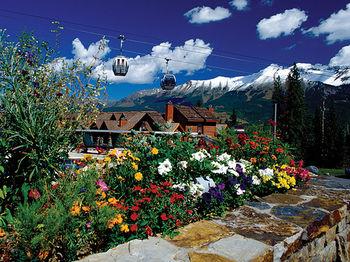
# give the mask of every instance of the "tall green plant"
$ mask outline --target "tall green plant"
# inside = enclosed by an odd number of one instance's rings
[[[18,188],[25,182],[35,182],[42,178],[52,179],[60,171],[59,167],[67,156],[70,147],[77,141],[74,130],[80,125],[86,125],[88,120],[97,110],[100,94],[104,87],[104,80],[93,78],[92,71],[93,63],[89,65],[83,65],[79,61],[69,62],[60,58],[54,58],[54,52],[46,42],[41,42],[30,34],[23,34],[17,42],[8,41],[3,31],[0,36],[0,100],[2,112],[1,120],[1,137],[8,143],[8,147],[1,147],[2,153],[6,156],[5,175],[0,177],[0,182]],[[99,50],[103,50],[103,45]]]

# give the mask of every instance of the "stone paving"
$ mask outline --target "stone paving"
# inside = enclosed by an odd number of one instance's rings
[[[290,191],[286,194],[274,194],[248,202],[243,206],[228,213],[225,217],[206,221],[200,221],[186,226],[180,229],[180,234],[173,239],[152,237],[146,240],[133,240],[103,253],[91,255],[81,260],[85,262],[106,261],[160,261],[169,262],[173,261],[206,262],[251,261],[255,262],[276,261],[323,261],[327,262],[336,261],[350,261],[350,179],[344,179],[320,176],[313,179],[309,185],[304,188]]]

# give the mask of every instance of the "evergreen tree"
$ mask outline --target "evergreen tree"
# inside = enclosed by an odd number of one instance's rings
[[[286,134],[286,141],[296,148],[296,153],[300,158],[302,155],[302,147],[304,138],[303,133],[305,126],[305,96],[304,91],[297,66],[294,64],[287,78],[286,85],[286,102],[287,106],[286,119],[286,124],[288,128]]]
[[[233,107],[232,113],[230,117],[230,127],[233,127],[237,125],[237,117],[235,109]]]
[[[333,168],[341,166],[343,161],[344,154],[344,137],[335,111],[333,99],[328,99],[327,106],[328,110],[326,112],[325,122],[324,141],[324,147],[323,149],[325,154],[324,155],[323,164],[327,167]]]
[[[203,107],[203,103],[202,99],[198,99],[196,103],[196,107]]]
[[[277,133],[283,140],[286,136],[286,99],[282,84],[280,77],[281,76],[277,76],[274,80],[274,86],[272,98],[273,106],[273,113],[275,109],[275,104],[277,104]]]

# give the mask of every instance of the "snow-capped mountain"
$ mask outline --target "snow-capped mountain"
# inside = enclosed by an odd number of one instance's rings
[[[164,91],[159,88],[139,91],[117,102],[111,110],[117,110],[152,109],[160,111],[164,111],[164,103],[170,100],[176,103],[189,104],[195,104],[199,101],[205,104],[212,104],[220,110],[229,111],[233,108],[239,108],[243,110],[251,111],[251,114],[256,114],[257,110],[251,110],[252,107],[260,109],[270,107],[270,101],[272,94],[274,77],[280,76],[282,83],[284,83],[290,71],[291,67],[287,68],[274,64],[271,65],[260,71],[251,75],[234,77],[227,77],[219,76],[215,78],[207,80],[191,80],[183,84],[177,86],[171,91]],[[350,69],[343,69],[321,65],[315,65],[303,63],[298,63],[297,65],[307,93],[311,94],[312,97],[320,97],[320,90],[329,94],[334,94],[345,86],[350,84]],[[350,89],[346,86],[346,90]]]
[[[181,85],[176,86],[174,90],[165,92],[158,88],[138,91],[125,99],[128,100],[132,100],[141,98],[145,96],[154,96],[166,94],[168,96],[182,96],[200,93],[215,92],[217,96],[219,96],[227,92],[234,91],[247,91],[251,89],[261,89],[272,83],[275,76],[280,76],[282,82],[286,80],[291,68],[285,68],[272,63],[271,65],[260,71],[251,75],[234,77],[225,77],[221,76],[207,80],[191,80]],[[304,63],[298,63],[297,66],[300,72],[300,75],[306,84],[316,82],[320,82],[327,85],[338,86],[350,83],[350,70],[342,70],[338,68],[321,65],[315,65]]]

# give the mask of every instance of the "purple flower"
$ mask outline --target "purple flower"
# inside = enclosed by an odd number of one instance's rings
[[[108,187],[106,183],[101,179],[97,179],[99,180],[96,182],[96,186],[97,184],[103,192],[108,191]]]
[[[228,176],[227,185],[229,186],[233,186],[239,183],[237,178],[232,176],[230,176],[229,178]]]
[[[86,226],[86,228],[90,229],[92,224],[92,222],[90,221],[88,222],[87,222],[85,226]]]
[[[202,197],[206,205],[209,205],[211,202],[211,194],[207,192],[203,194]]]
[[[220,190],[224,190],[225,188],[225,184],[224,183],[220,183],[218,186],[218,187]]]
[[[218,187],[211,187],[209,190],[210,195],[214,198],[218,200],[219,202],[223,202],[224,198],[223,199],[223,195],[221,191]]]
[[[236,171],[241,175],[243,175],[243,169],[241,165],[240,164],[236,164]]]

